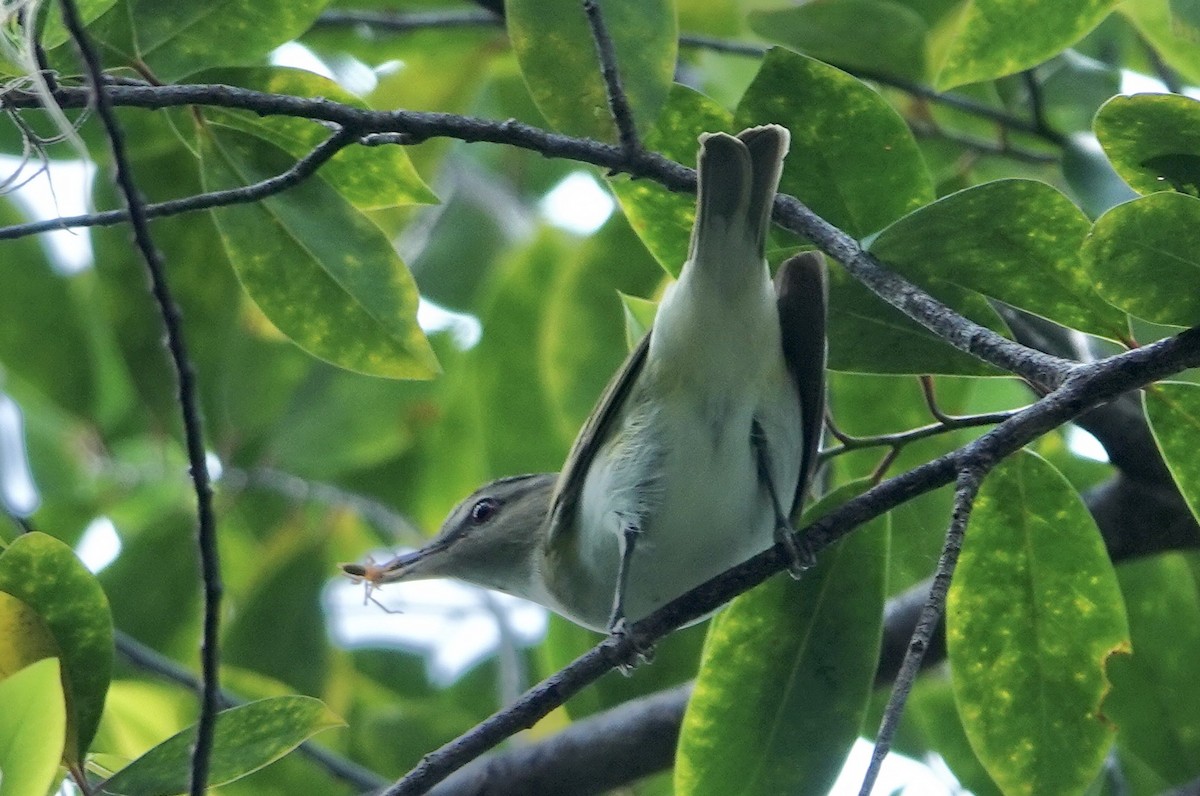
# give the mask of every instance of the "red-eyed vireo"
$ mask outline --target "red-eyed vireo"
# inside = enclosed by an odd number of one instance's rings
[[[789,519],[798,509],[813,472],[824,414],[826,274],[819,253],[803,253],[782,264],[773,286],[764,255],[766,232],[790,134],[782,127],[767,124],[736,135],[706,134],[700,137],[697,214],[689,254],[678,279],[666,292],[651,330],[615,374],[575,442],[561,472],[506,477],[479,488],[450,513],[437,537],[420,549],[379,565],[344,564],[345,572],[374,586],[387,582],[452,577],[533,600],[585,627],[613,632],[655,610],[695,586],[782,540],[800,565]]]

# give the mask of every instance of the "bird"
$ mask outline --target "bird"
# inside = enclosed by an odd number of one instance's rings
[[[697,171],[697,210],[687,258],[676,281],[666,290],[652,326],[611,379],[575,441],[560,473],[536,473],[499,478],[479,488],[452,509],[437,535],[423,547],[380,564],[343,564],[344,573],[372,588],[391,582],[450,577],[531,600],[589,629],[616,634],[692,588],[779,542],[787,546],[795,575],[812,562],[795,539],[791,520],[798,512],[813,476],[824,419],[827,283],[821,253],[807,250],[785,261],[772,282],[764,252],[773,204],[790,138],[787,128],[773,124],[749,128],[735,135],[719,132],[700,135]]]

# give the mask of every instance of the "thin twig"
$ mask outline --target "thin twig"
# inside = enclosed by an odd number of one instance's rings
[[[1047,152],[1040,152],[1014,145],[1005,140],[998,142],[953,132],[931,124],[910,119],[908,122],[910,130],[919,138],[943,140],[961,147],[977,155],[1000,157],[1034,165],[1050,165],[1060,163],[1062,159],[1060,155]]]
[[[583,0],[583,8],[586,14],[601,67],[610,112],[617,129],[619,142],[626,155],[632,158],[641,152],[642,148],[637,131],[632,109],[622,83],[614,46],[598,4],[597,0]]]
[[[124,632],[117,630],[115,639],[116,649],[132,665],[196,692],[202,691],[202,683],[193,673],[173,660],[148,647]],[[363,790],[374,790],[387,786],[387,781],[373,772],[310,741],[306,741],[298,747],[298,751],[326,770],[331,775]],[[222,706],[227,707],[245,704],[247,700],[225,689],[221,689],[219,693]]]
[[[1034,69],[1023,70],[1021,76],[1027,90],[1031,121],[1035,128],[1051,136],[1057,135],[1052,129],[1047,119],[1042,88]]]
[[[443,29],[469,27],[495,27],[503,24],[503,19],[495,14],[483,9],[453,9],[419,12],[397,12],[351,9],[331,9],[322,12],[316,21],[316,27],[330,27],[350,25],[361,25],[401,33],[433,28]]]
[[[1023,408],[992,413],[958,416],[949,416],[943,421],[900,432],[868,436],[852,436],[827,423],[830,432],[838,441],[840,445],[822,450],[819,455],[823,461],[854,451],[874,447],[902,447],[912,442],[967,428],[999,424],[1021,412]]]
[[[962,471],[980,472],[987,462],[998,462],[1043,434],[1067,422],[1088,409],[1130,390],[1200,364],[1200,326],[1173,337],[1081,367],[1053,392],[972,442],[878,485],[837,508],[799,532],[809,549],[819,552],[860,525],[909,500],[953,481]],[[629,657],[637,649],[644,649],[676,628],[703,616],[781,570],[791,559],[781,543],[697,587],[632,625],[624,637],[607,639],[529,691],[511,707],[496,714],[456,740],[425,756],[413,770],[386,792],[386,796],[423,793],[457,769],[521,729],[531,726],[587,685]]]
[[[203,685],[196,740],[193,750],[190,787],[192,796],[203,796],[206,789],[216,716],[219,706],[219,626],[222,589],[217,546],[216,521],[212,508],[212,496],[203,441],[203,432],[194,373],[184,337],[180,312],[166,280],[163,258],[153,243],[143,201],[136,186],[126,153],[124,136],[102,78],[103,72],[98,56],[85,31],[74,0],[60,0],[64,23],[78,51],[95,98],[97,112],[109,141],[116,182],[128,211],[134,242],[144,261],[151,284],[151,291],[162,319],[168,351],[178,379],[179,399],[191,477],[197,501],[198,539],[204,603],[203,638],[201,649]]]
[[[951,520],[937,568],[928,596],[908,645],[905,656],[884,712],[869,765],[860,790],[860,796],[870,796],[884,759],[889,751],[909,694],[945,609],[946,598],[962,546],[963,538],[980,485],[989,468],[988,459],[981,458],[965,466],[959,471]]]
[[[938,422],[944,424],[953,423],[956,418],[946,414],[941,410],[936,398],[935,384],[932,377],[928,375],[923,375],[919,377],[919,382],[921,386],[923,398],[930,413]]]
[[[253,202],[281,192],[300,183],[311,176],[341,150],[354,141],[354,133],[343,128],[325,140],[287,170],[274,177],[243,187],[206,193],[157,203],[143,205],[146,218],[166,217],[194,211]],[[13,239],[39,233],[75,227],[111,226],[130,220],[129,210],[119,209],[69,217],[63,217],[0,227],[0,240]]]

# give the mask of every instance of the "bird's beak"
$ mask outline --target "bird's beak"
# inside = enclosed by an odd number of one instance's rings
[[[436,540],[419,549],[399,555],[382,563],[376,563],[370,560],[366,563],[344,563],[339,566],[344,573],[357,581],[364,581],[374,586],[378,586],[386,583],[419,578],[427,572],[431,564],[436,566],[440,554],[447,545]]]

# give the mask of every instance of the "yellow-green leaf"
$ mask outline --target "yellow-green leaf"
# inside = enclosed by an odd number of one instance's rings
[[[20,600],[37,613],[55,640],[60,656],[67,703],[69,732],[65,753],[67,760],[78,763],[88,748],[98,725],[111,675],[114,655],[113,626],[107,598],[96,579],[64,543],[48,535],[34,532],[19,537],[0,556],[0,590]]]
[[[958,569],[948,597],[947,640],[956,700],[968,739],[990,776],[1008,796],[1079,793],[1098,773],[1114,736],[1114,727],[1102,715],[1101,704],[1110,687],[1105,673],[1111,655],[1129,650],[1129,633],[1120,590],[1100,534],[1078,494],[1055,468],[1033,453],[1021,452],[1000,463],[985,479],[971,516]]]

